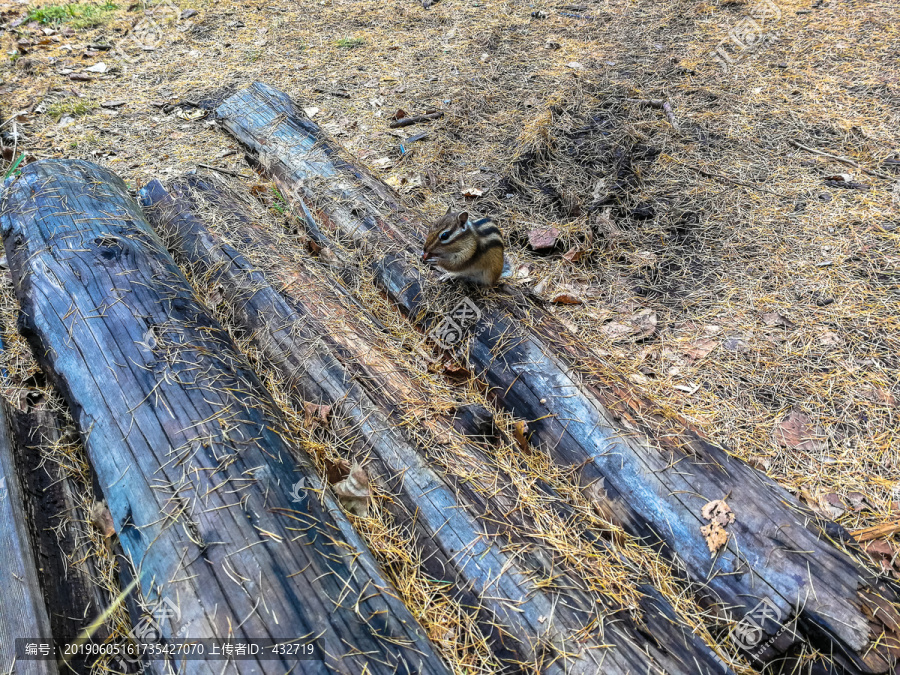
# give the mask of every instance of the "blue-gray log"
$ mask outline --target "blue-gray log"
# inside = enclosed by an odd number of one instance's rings
[[[717,444],[705,440],[680,420],[667,421],[606,364],[556,320],[509,285],[505,291],[472,296],[481,317],[456,350],[490,390],[498,403],[531,425],[531,439],[561,464],[581,467],[582,479],[593,497],[605,501],[626,530],[651,542],[658,541],[696,585],[696,591],[711,605],[710,616],[730,622],[732,639],[757,666],[813,646],[849,672],[886,673],[894,667],[900,632],[897,587],[866,569],[843,549],[850,537],[837,524],[820,522],[788,492]],[[353,161],[285,94],[258,82],[227,99],[216,111],[220,123],[249,149],[259,167],[270,175],[294,204],[307,210],[309,236],[321,238],[320,245],[340,250],[335,242],[356,248],[389,298],[427,334],[462,297],[437,286],[418,260],[426,227],[420,216],[402,205],[396,193]],[[726,499],[737,520],[727,526],[728,544],[712,556],[700,528],[708,524],[700,512],[709,501]]]
[[[57,673],[55,660],[17,660],[16,640],[28,638],[46,640],[53,637],[39,581],[31,539],[25,517],[23,494],[16,467],[14,450],[11,441],[7,404],[0,401],[0,673],[16,675],[48,675]]]
[[[142,626],[138,636],[148,636],[150,626],[166,640],[252,638],[313,644],[314,660],[298,662],[295,656],[236,660],[229,672],[274,674],[296,669],[304,673],[445,673],[449,672],[416,620],[403,605],[303,451],[291,443],[281,412],[224,330],[203,307],[120,178],[105,168],[79,160],[44,160],[30,164],[4,189],[0,226],[23,319],[21,326],[45,372],[68,402],[114,522],[116,533],[140,580],[143,601],[157,624]],[[184,673],[221,673],[223,661],[190,659],[171,665]]]
[[[224,188],[195,175],[172,183],[167,189],[156,180],[141,190],[141,201],[149,220],[180,264],[191,270],[190,277],[219,292],[230,301],[230,315],[244,334],[250,336],[268,365],[294,387],[298,407],[307,402],[330,406],[331,427],[342,447],[351,447],[355,458],[369,458],[367,468],[392,495],[393,512],[399,523],[413,531],[429,575],[450,584],[459,602],[480,614],[480,623],[498,659],[513,668],[549,674],[658,673],[694,675],[730,672],[714,653],[685,627],[658,621],[658,608],[649,621],[658,634],[640,633],[625,612],[608,612],[557,565],[544,571],[554,582],[535,583],[531,571],[544,568],[545,555],[527,553],[510,556],[498,542],[508,537],[523,542],[515,533],[529,530],[527,522],[512,522],[520,513],[511,484],[496,483],[489,498],[471,486],[471,482],[437,471],[426,440],[403,432],[401,401],[417,385],[385,355],[379,359],[370,334],[347,310],[347,299],[312,270],[291,264],[289,293],[275,288],[262,271],[209,230],[205,222],[216,222],[236,241],[278,267],[284,267],[278,245]],[[452,418],[433,413],[423,424],[438,439],[452,433]],[[486,463],[486,457],[472,444],[464,450],[475,462]]]

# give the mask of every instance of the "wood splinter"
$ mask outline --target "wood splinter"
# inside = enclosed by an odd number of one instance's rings
[[[673,128],[678,130],[679,128],[675,115],[670,103],[663,99],[641,99],[627,98],[627,102],[663,110],[667,119]]]

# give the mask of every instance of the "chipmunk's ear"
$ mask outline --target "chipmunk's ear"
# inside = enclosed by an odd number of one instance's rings
[[[445,216],[450,214],[452,211],[452,205],[450,206],[448,206],[448,208],[445,214]]]
[[[457,219],[458,224],[462,227],[466,225],[469,216],[468,212],[464,211],[458,214]]]

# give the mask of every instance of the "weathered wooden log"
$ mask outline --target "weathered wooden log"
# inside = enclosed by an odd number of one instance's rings
[[[25,518],[24,500],[15,465],[15,456],[9,430],[7,404],[0,401],[0,673],[16,673],[22,675],[38,675],[55,674],[57,670],[55,660],[17,660],[16,640],[29,638],[46,640],[52,638],[51,629],[39,580],[31,541]]]
[[[804,641],[827,654],[849,672],[884,673],[893,668],[900,630],[896,587],[864,569],[829,538],[842,528],[820,524],[795,498],[777,484],[679,422],[659,422],[647,414],[655,409],[587,349],[564,346],[577,341],[556,320],[531,306],[513,289],[510,294],[490,293],[476,303],[480,314],[465,350],[457,351],[487,384],[500,404],[530,422],[533,436],[559,463],[581,467],[586,484],[601,483],[624,528],[636,535],[665,543],[665,551],[680,563],[718,615],[733,622],[732,638],[756,664],[771,662]],[[378,283],[405,314],[427,331],[440,320],[436,310],[447,303],[421,277],[418,253],[425,228],[420,218],[401,205],[395,193],[363,169],[346,160],[338,147],[284,94],[258,82],[225,101],[216,111],[221,124],[256,155],[259,163],[294,203],[305,210],[312,237],[323,237],[322,246],[338,241],[353,245],[366,257]],[[728,544],[712,558],[700,528],[708,524],[700,514],[705,503],[726,497],[737,521],[727,526]],[[525,312],[538,316],[544,331],[528,330],[520,319]],[[661,423],[667,427],[667,438],[655,433]]]
[[[118,177],[107,170],[84,161],[46,160],[27,165],[19,178],[7,186],[0,211],[0,227],[23,315],[22,328],[43,368],[68,401],[109,508],[120,542],[137,571],[145,604],[165,609],[154,614],[157,629],[165,641],[232,638],[298,642],[312,645],[313,658],[297,666],[296,654],[235,661],[237,672],[281,673],[298,666],[305,673],[447,673],[447,669],[413,617],[398,599],[329,491],[325,490],[307,457],[291,444],[282,415],[227,334],[203,307]],[[224,664],[213,659],[188,659],[178,665],[179,673],[220,673]],[[305,486],[289,493],[300,478]]]
[[[233,319],[274,369],[292,384],[300,399],[330,406],[343,443],[352,447],[356,456],[373,458],[368,467],[394,495],[396,519],[414,532],[429,574],[452,584],[460,602],[480,611],[484,633],[495,634],[494,647],[499,658],[509,664],[524,663],[536,672],[599,673],[665,672],[670,673],[717,673],[729,670],[700,639],[680,631],[675,624],[652,623],[656,636],[638,633],[628,618],[611,612],[597,616],[598,603],[556,569],[557,583],[537,585],[529,576],[529,569],[540,568],[540,562],[526,560],[530,555],[511,556],[497,543],[498,525],[515,500],[497,486],[487,498],[466,483],[432,469],[427,449],[400,430],[395,407],[414,386],[394,365],[376,356],[368,337],[348,313],[342,299],[307,269],[293,269],[285,275],[292,280],[290,293],[276,290],[244,257],[205,228],[203,217],[226,223],[226,230],[266,259],[278,260],[278,245],[256,227],[237,201],[203,179],[192,177],[165,188],[155,180],[140,192],[149,220],[193,276],[216,288],[231,301]],[[430,415],[428,423],[438,437],[447,437],[453,422]],[[592,622],[601,626],[596,637],[587,633]],[[469,453],[478,461],[484,459],[470,446]],[[194,191],[202,194],[203,208],[194,197]],[[491,514],[480,522],[472,513]]]
[[[9,414],[18,471],[23,491],[24,505],[35,553],[35,557],[53,636],[56,641],[71,642],[100,615],[114,598],[98,586],[99,571],[94,565],[89,543],[91,514],[81,504],[76,492],[80,487],[59,465],[46,460],[47,449],[55,444],[73,440],[78,432],[71,426],[64,428],[57,413],[44,406],[25,410],[9,409]],[[98,641],[103,641],[109,636],[106,627],[100,627],[94,634]]]

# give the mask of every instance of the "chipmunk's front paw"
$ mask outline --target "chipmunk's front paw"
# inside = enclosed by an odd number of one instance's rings
[[[438,278],[438,282],[445,283],[451,281],[456,278],[456,275],[449,273],[444,273]]]

